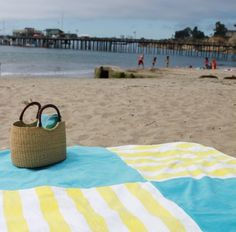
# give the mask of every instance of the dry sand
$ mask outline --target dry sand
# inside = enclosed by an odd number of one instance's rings
[[[156,78],[134,79],[94,79],[48,78],[0,77],[0,118],[1,122],[0,133],[0,148],[9,148],[9,134],[11,123],[17,120],[25,102],[29,100],[38,101],[43,104],[52,103],[58,106],[67,125],[67,146],[78,144],[89,146],[112,146],[132,144],[157,144],[178,141],[194,142],[213,147],[227,154],[236,156],[236,80],[223,80],[224,76],[236,75],[235,71],[228,72],[224,71],[211,71],[184,69],[162,69],[155,71]],[[198,77],[207,74],[217,75],[220,79],[207,78],[199,79]],[[33,108],[27,114],[32,116]]]

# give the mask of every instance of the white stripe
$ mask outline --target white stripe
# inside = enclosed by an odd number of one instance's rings
[[[7,228],[5,220],[5,218],[3,210],[4,209],[3,204],[3,191],[0,191],[0,231],[3,232],[7,232]]]
[[[174,174],[185,171],[191,171],[200,170],[204,173],[208,174],[210,172],[215,171],[219,169],[236,168],[236,165],[234,164],[223,164],[219,163],[210,167],[206,167],[202,165],[198,164],[194,165],[192,165],[185,167],[176,168],[170,167],[166,167],[160,170],[156,171],[142,171],[140,172],[144,175],[150,176],[149,177],[153,176],[157,176],[163,174],[163,173]],[[188,175],[191,176],[191,173]]]
[[[30,232],[31,231],[35,231],[40,232],[45,231],[45,232],[49,231],[49,227],[46,221],[45,221],[41,211],[38,197],[35,191],[35,189],[29,189],[25,190],[20,190],[18,191],[21,199],[23,214],[28,226]]]
[[[84,193],[84,195],[89,202],[94,211],[100,215],[104,218],[109,229],[109,231],[120,232],[128,232],[128,230],[124,224],[123,223],[118,213],[115,211],[109,208],[109,207],[105,201],[97,191],[96,189],[92,188],[90,189],[84,189],[80,190]]]
[[[213,148],[209,147],[206,147],[199,144],[196,144],[198,145],[192,147],[181,149],[183,150],[195,152],[203,152],[212,151],[216,151],[218,154],[218,151]]]
[[[68,195],[66,192],[66,189],[61,188],[57,187],[51,187],[51,188],[54,193],[56,200],[57,200],[60,211],[64,219],[70,227],[73,232],[82,232],[80,231],[86,232],[91,231],[88,224],[87,224],[86,220],[82,214],[78,211],[73,201]]]
[[[196,232],[202,231],[201,230],[197,224],[189,215],[185,213],[185,211],[172,201],[169,200],[164,197],[152,184],[147,182],[148,183],[140,183],[141,187],[151,193],[155,200],[156,200],[165,208],[176,218],[183,224],[187,231]]]
[[[158,227],[158,232],[165,232],[169,231],[169,230],[166,226],[160,219],[161,218],[156,217],[149,213],[143,205],[136,197],[132,195],[128,189],[123,185],[115,185],[117,186],[112,186],[112,188],[116,194],[119,199],[127,209],[128,210],[142,222],[149,232],[156,232]]]

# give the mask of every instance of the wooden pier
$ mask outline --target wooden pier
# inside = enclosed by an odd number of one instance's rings
[[[198,41],[194,41],[185,42],[187,41],[165,40],[158,40],[136,39],[103,38],[81,37],[71,39],[65,38],[50,38],[44,37],[38,38],[28,37],[0,36],[0,45],[31,47],[43,48],[66,49],[82,50],[93,51],[98,51],[120,53],[131,53],[161,55],[171,55],[194,56],[214,58],[221,60],[232,61],[236,61],[236,44],[217,43]]]

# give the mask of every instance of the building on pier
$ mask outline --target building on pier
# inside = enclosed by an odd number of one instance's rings
[[[16,37],[43,37],[44,35],[42,31],[38,30],[34,29],[36,28],[31,28],[27,27],[26,28],[19,30],[14,30],[13,32],[13,36]]]
[[[45,30],[46,34],[46,37],[51,38],[63,38],[65,35],[64,31],[61,30],[57,28],[52,28],[54,29],[47,29]]]

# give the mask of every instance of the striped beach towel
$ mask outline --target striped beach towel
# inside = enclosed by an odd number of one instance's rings
[[[177,232],[188,231],[192,232],[199,231],[225,232],[230,231],[236,231],[236,159],[226,155],[212,148],[193,143],[178,142],[158,145],[131,145],[111,148],[75,146],[67,148],[67,160],[52,166],[32,170],[16,168],[11,163],[9,150],[0,151],[0,232],[11,231],[17,232],[30,231],[76,231],[80,232],[95,231],[99,232],[112,231],[118,232],[127,231],[135,232],[152,231],[172,231]]]

